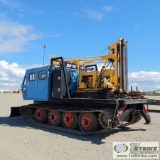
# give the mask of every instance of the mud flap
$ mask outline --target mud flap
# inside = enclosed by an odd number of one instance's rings
[[[19,111],[20,107],[11,107],[11,112],[10,117],[14,117],[21,116]]]
[[[145,119],[147,125],[148,124],[151,122],[151,118],[149,114],[149,113],[144,110],[141,110],[140,112],[144,119]]]

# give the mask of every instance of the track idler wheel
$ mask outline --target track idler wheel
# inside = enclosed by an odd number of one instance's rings
[[[33,115],[34,113],[34,109],[32,108],[28,108],[27,106],[26,111],[29,115]]]
[[[36,109],[34,115],[37,122],[44,123],[47,121],[47,114],[45,110],[40,108],[38,109]]]
[[[107,118],[106,117],[104,113],[100,113],[99,116],[99,121],[102,127],[104,128],[108,128],[109,127],[109,123]]]
[[[99,127],[99,123],[97,117],[94,113],[81,113],[79,116],[79,121],[78,119],[80,129],[83,131],[88,132],[97,131]]]
[[[54,126],[60,126],[62,122],[62,116],[60,112],[58,111],[50,110],[48,113],[48,123]]]
[[[76,113],[72,112],[64,112],[62,115],[62,122],[64,127],[67,128],[72,129],[76,129],[78,125],[78,117]]]

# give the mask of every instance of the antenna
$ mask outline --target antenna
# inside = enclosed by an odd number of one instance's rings
[[[44,65],[44,59],[45,53],[46,45],[41,46],[44,48],[43,57],[43,67]]]

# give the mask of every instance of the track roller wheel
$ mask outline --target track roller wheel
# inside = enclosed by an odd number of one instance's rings
[[[62,122],[64,127],[67,128],[72,129],[76,129],[78,125],[78,117],[76,113],[72,112],[64,112],[62,115]]]
[[[46,111],[40,108],[36,109],[34,114],[35,116],[36,121],[40,122],[41,123],[45,123],[47,120],[47,115]]]
[[[58,111],[50,110],[48,113],[48,120],[49,124],[56,126],[60,126],[62,121],[62,117],[60,112]]]
[[[78,119],[80,129],[83,131],[88,132],[97,131],[99,127],[99,122],[96,115],[93,113],[81,113],[79,116],[79,121]]]

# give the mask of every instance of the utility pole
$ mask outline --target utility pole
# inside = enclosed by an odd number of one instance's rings
[[[41,46],[44,48],[43,57],[43,67],[44,65],[44,59],[45,53],[46,45]]]

